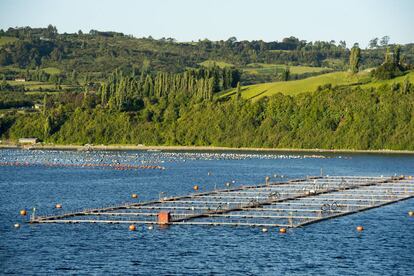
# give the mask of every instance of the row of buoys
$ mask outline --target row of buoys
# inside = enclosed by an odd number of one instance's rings
[[[279,233],[283,234],[287,233],[287,229],[283,227],[282,227],[280,228],[279,229]],[[264,227],[261,229],[263,233],[264,233],[268,232],[268,228]]]
[[[134,224],[130,224],[132,225],[129,225],[128,229],[130,230],[128,231],[136,231],[137,229],[135,225]],[[153,230],[153,225],[148,225],[147,228],[149,230]]]
[[[87,167],[102,168],[111,168],[117,170],[124,170],[145,169],[152,169],[165,170],[165,167],[156,165],[145,165],[113,164],[96,164],[92,163],[80,164],[74,164],[52,163],[35,163],[23,162],[19,162],[15,161],[17,162],[0,162],[0,166],[26,167],[35,166],[58,167],[70,167],[83,168]]]
[[[316,154],[304,155],[261,153],[254,154],[248,153],[230,153],[232,152],[216,153],[212,152],[206,153],[195,152],[191,153],[161,152],[154,153],[140,152],[127,152],[117,153],[110,151],[77,152],[58,150],[39,150],[31,152],[25,152],[22,154],[16,151],[5,150],[3,156],[3,160],[12,159],[22,163],[29,160],[29,163],[54,163],[58,162],[65,163],[78,163],[101,164],[107,160],[113,164],[119,164],[132,162],[136,164],[136,162],[153,164],[167,162],[178,162],[192,160],[230,160],[253,159],[294,159],[317,158],[330,158],[325,156]]]
[[[282,227],[280,228],[279,229],[279,233],[283,234],[287,233],[287,229],[283,227]],[[364,231],[364,227],[359,225],[359,226],[356,227],[356,229],[359,233],[360,232]],[[264,227],[262,228],[262,232],[268,232],[268,228]]]
[[[26,216],[27,214],[27,213],[26,209],[21,209],[19,212],[20,215],[22,216]],[[57,209],[61,209],[63,207],[62,204],[58,203],[55,205],[56,210]]]
[[[237,182],[234,180],[230,181],[232,182],[227,182],[226,181],[225,186],[229,188],[229,187],[233,186],[231,185]],[[197,185],[194,185],[193,188],[194,191],[197,191],[201,188]]]
[[[257,154],[241,153],[183,153],[161,152],[157,152],[156,155],[166,158],[172,159],[172,161],[176,161],[183,160],[181,161],[190,160],[235,160],[258,159],[264,159],[268,160],[279,159],[296,159],[319,158],[331,158],[326,156],[320,155],[298,155],[276,154],[269,154],[261,153]]]

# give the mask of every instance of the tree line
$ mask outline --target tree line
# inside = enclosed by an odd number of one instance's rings
[[[145,73],[143,70],[138,76],[134,70],[130,75],[126,75],[120,70],[116,70],[99,88],[96,94],[98,98],[95,103],[113,110],[126,111],[140,110],[144,104],[144,99],[157,99],[166,98],[176,100],[179,98],[189,99],[212,100],[214,93],[231,88],[234,88],[240,80],[240,73],[237,69],[231,68],[221,68],[214,66],[209,68],[193,69],[189,69],[182,73],[173,73],[159,72],[155,74]],[[92,96],[86,91],[85,99]],[[92,103],[89,107],[95,107]]]
[[[414,92],[414,86],[407,80],[402,84],[365,89],[358,87],[326,87],[314,93],[306,93],[293,97],[280,94],[254,102],[237,97],[227,101],[210,100],[170,101],[165,97],[148,102],[140,111],[126,111],[112,110],[99,105],[94,108],[87,108],[82,105],[83,98],[78,95],[71,97],[67,94],[58,105],[55,100],[45,99],[43,112],[14,116],[8,115],[1,118],[2,138],[37,137],[44,141],[65,144],[134,144],[157,145],[190,145],[244,147],[354,149],[397,149],[414,150]]]
[[[320,41],[310,42],[293,37],[286,38],[281,41],[239,41],[234,37],[224,40],[217,41],[203,40],[191,43],[183,43],[177,42],[173,39],[135,38],[121,33],[92,30],[88,33],[81,32],[69,34],[59,34],[56,28],[50,25],[46,28],[10,28],[6,31],[0,30],[0,36],[16,37],[18,40],[0,47],[0,65],[5,66],[10,65],[34,70],[38,67],[57,67],[71,80],[70,76],[74,70],[83,79],[85,74],[90,74],[91,81],[99,81],[105,78],[117,68],[129,69],[146,67],[153,72],[160,71],[174,73],[184,72],[188,68],[198,68],[200,63],[206,60],[219,60],[227,62],[239,67],[252,63],[271,63],[297,65],[327,66],[340,70],[345,69],[351,52],[344,41]],[[385,51],[385,47],[374,47],[369,49],[361,50],[361,66],[365,68],[379,66]],[[401,46],[401,51],[406,57],[408,63],[414,63],[413,44],[409,44]]]

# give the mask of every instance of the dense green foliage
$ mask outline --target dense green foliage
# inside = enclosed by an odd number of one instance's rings
[[[121,111],[131,110],[139,110],[143,104],[144,99],[158,99],[167,98],[172,99],[184,97],[189,99],[194,98],[205,100],[212,100],[213,93],[235,87],[240,79],[240,75],[238,71],[232,68],[226,68],[213,67],[209,68],[204,68],[197,70],[188,70],[183,73],[173,74],[169,73],[159,72],[155,75],[141,73],[140,77],[130,76],[124,76],[121,71],[116,71],[107,81],[103,83],[99,90],[100,100],[101,107],[107,107]]]
[[[377,68],[372,72],[372,75],[376,78],[381,80],[385,80],[394,78],[403,74],[404,71],[410,68],[410,66],[411,65],[405,64],[403,60],[401,60],[401,50],[400,46],[396,46],[398,47],[395,47],[394,52],[391,52],[389,47],[385,55],[385,61]]]
[[[75,144],[203,145],[239,147],[381,149],[414,149],[414,88],[411,83],[413,74],[405,71],[411,69],[414,56],[413,45],[395,46],[387,48],[389,39],[383,38],[378,47],[378,39],[370,41],[370,49],[362,50],[356,45],[349,51],[344,42],[307,42],[291,37],[280,42],[238,41],[234,38],[215,42],[207,40],[189,43],[178,43],[172,39],[134,38],[121,33],[92,31],[88,33],[59,34],[54,26],[46,28],[11,28],[6,31],[0,30],[0,37],[6,38],[0,46],[0,138],[15,141],[22,137],[36,137],[46,143]],[[371,74],[363,68],[378,66]],[[333,72],[350,68],[352,72]],[[320,76],[307,78],[315,74]]]
[[[226,40],[217,41],[201,40],[197,42],[177,42],[171,38],[154,39],[150,37],[146,38],[136,38],[120,33],[91,30],[87,35],[81,32],[70,34],[59,34],[54,26],[46,28],[10,28],[6,31],[0,30],[0,37],[14,38],[0,47],[0,66],[27,68],[33,69],[55,67],[61,70],[59,77],[62,82],[77,81],[82,83],[86,79],[93,81],[105,79],[108,74],[119,68],[124,69],[138,69],[142,71],[179,73],[185,71],[188,67],[197,68],[207,60],[214,60],[226,62],[239,68],[254,63],[319,66],[327,66],[339,71],[347,68],[350,52],[343,41],[339,43],[332,41],[327,42],[321,41],[309,42],[292,37],[286,38],[280,42],[248,41],[238,41],[233,37]],[[379,46],[372,49],[361,50],[361,68],[367,68],[380,65],[385,51],[385,47]],[[401,47],[401,51],[408,63],[414,63],[414,45],[409,44]],[[249,75],[248,83],[259,83],[262,75],[255,76]],[[8,73],[7,78],[14,77]],[[240,81],[244,84],[243,75]]]
[[[360,64],[361,58],[361,51],[359,47],[354,47],[351,49],[350,60],[350,66],[351,72],[356,73],[359,71]]]
[[[306,93],[293,97],[280,94],[255,102],[247,101],[237,98],[224,102],[191,100],[187,102],[165,98],[150,102],[146,101],[142,110],[138,112],[122,112],[103,108],[99,105],[93,109],[82,106],[82,100],[72,99],[64,105],[46,104],[46,112],[20,115],[4,135],[16,140],[19,137],[38,137],[48,142],[82,144],[86,143],[101,144],[192,145],[205,145],[243,147],[315,148],[380,149],[414,149],[414,89],[410,83],[393,87],[383,86],[377,89],[345,88],[326,89],[313,94]]]

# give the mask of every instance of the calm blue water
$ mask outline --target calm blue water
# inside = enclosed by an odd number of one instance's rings
[[[414,219],[407,216],[408,210],[414,210],[414,199],[357,214],[319,223],[300,229],[291,230],[285,235],[278,234],[276,229],[270,228],[268,233],[262,233],[259,228],[239,227],[218,227],[174,226],[164,229],[149,230],[140,226],[136,232],[127,231],[128,225],[97,225],[85,224],[71,225],[53,224],[35,225],[23,224],[23,217],[18,216],[19,209],[36,207],[39,213],[55,213],[54,204],[61,203],[66,211],[81,208],[102,206],[129,201],[132,193],[138,193],[141,200],[157,199],[161,191],[169,195],[185,194],[192,191],[193,185],[197,184],[204,190],[223,187],[226,182],[235,180],[236,185],[262,183],[265,176],[282,175],[293,178],[320,174],[320,168],[328,175],[375,175],[414,174],[414,155],[344,154],[329,154],[327,159],[298,158],[305,153],[295,154],[290,159],[272,155],[122,152],[81,153],[77,152],[0,150],[0,162],[25,161],[39,165],[26,167],[0,166],[0,274],[126,274],[159,275],[188,274],[258,275],[339,275],[414,275]],[[89,163],[154,164],[164,166],[166,170],[132,170],[122,171],[110,169],[61,167],[54,168],[43,165],[54,162],[61,164],[78,164]],[[356,225],[364,225],[366,230],[361,234],[355,231]],[[12,226],[17,222],[22,224],[20,230]]]

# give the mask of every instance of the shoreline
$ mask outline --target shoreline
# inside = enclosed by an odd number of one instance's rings
[[[363,153],[386,154],[414,154],[414,151],[408,150],[363,150],[341,149],[312,149],[290,148],[250,148],[244,147],[238,148],[226,147],[204,146],[155,146],[133,145],[92,145],[88,146],[72,145],[63,145],[39,144],[29,145],[7,144],[0,144],[0,149],[19,149],[42,150],[116,150],[132,150],[155,151],[160,151],[164,150],[169,151],[227,151],[250,152],[300,152],[323,153]]]

